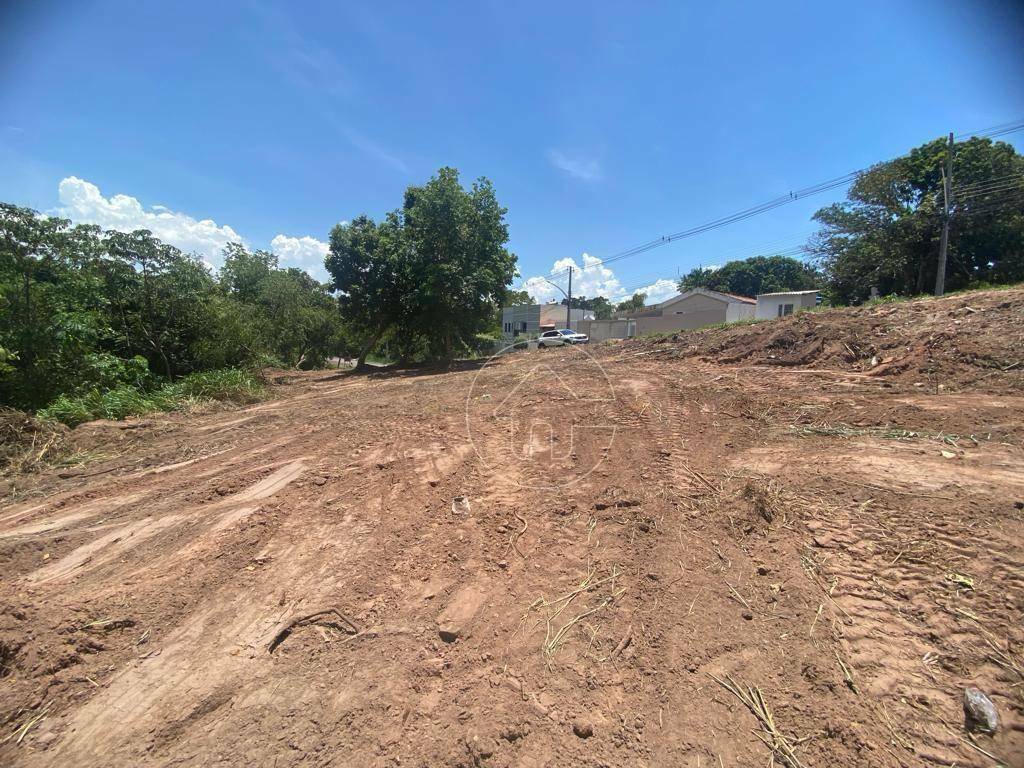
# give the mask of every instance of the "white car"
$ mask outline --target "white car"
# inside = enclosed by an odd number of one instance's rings
[[[538,348],[542,348],[550,346],[560,346],[568,344],[583,344],[589,342],[589,336],[566,329],[557,330],[547,331],[540,335],[537,340]]]

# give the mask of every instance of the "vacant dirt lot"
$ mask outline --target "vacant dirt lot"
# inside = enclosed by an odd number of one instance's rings
[[[1024,765],[1024,361],[1024,291],[1006,291],[788,320],[666,340],[511,355],[483,368],[357,376],[322,372],[284,376],[270,401],[238,410],[83,426],[74,433],[84,464],[6,479],[0,523],[0,760],[4,765],[671,766],[813,766]],[[963,690],[974,685],[992,697],[1002,721],[995,737],[963,730]],[[766,705],[774,725],[765,727],[726,686],[731,681]]]

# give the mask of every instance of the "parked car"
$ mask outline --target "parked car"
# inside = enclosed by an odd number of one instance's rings
[[[583,344],[588,342],[589,338],[587,335],[578,333],[567,329],[547,331],[538,337],[537,341],[539,349],[549,346],[560,346],[568,344]]]

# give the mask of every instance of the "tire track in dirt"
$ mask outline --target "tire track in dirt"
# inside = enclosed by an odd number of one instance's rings
[[[873,455],[875,438],[844,442],[796,434],[798,419],[848,418],[889,427],[896,413],[873,382],[837,389],[832,378],[761,369],[753,380],[707,363],[608,361],[617,398],[612,404],[576,405],[542,381],[525,398],[537,418],[578,424],[594,417],[618,430],[608,450],[596,433],[580,429],[578,443],[528,470],[522,456],[506,451],[488,466],[479,462],[465,433],[464,407],[474,370],[336,381],[298,374],[298,396],[275,401],[272,437],[250,422],[218,423],[270,413],[270,408],[166,426],[137,443],[149,465],[142,477],[108,476],[85,481],[58,514],[131,491],[148,495],[114,514],[7,539],[15,567],[2,577],[18,602],[0,612],[0,642],[19,640],[4,684],[21,707],[45,699],[55,704],[20,748],[0,747],[1,760],[20,765],[304,764],[501,766],[512,765],[761,765],[769,758],[752,717],[709,677],[727,673],[760,688],[806,765],[898,766],[949,757],[969,766],[980,760],[944,728],[939,716],[956,726],[957,687],[971,679],[994,692],[1007,729],[985,746],[1012,763],[1021,747],[1016,689],[974,621],[954,612],[965,605],[984,627],[1005,631],[1021,596],[1020,521],[996,509],[1019,454],[995,443],[952,465],[957,485],[928,490],[956,501],[908,498],[907,472],[933,473],[950,461],[914,452],[924,438]],[[524,354],[481,372],[493,398],[533,360]],[[582,481],[553,490],[519,484],[595,462]],[[884,484],[902,492],[884,496],[851,481],[879,484],[875,455],[898,459],[902,479],[886,477]],[[508,424],[484,419],[473,438],[493,447],[508,443]],[[548,352],[545,362],[582,381],[584,372],[572,353]],[[215,458],[151,472],[193,458],[185,445],[209,439]],[[936,410],[911,411],[912,403],[898,406],[923,421],[898,425],[935,431]],[[53,521],[55,512],[36,503],[14,526]],[[952,571],[975,579],[972,591],[945,578]],[[847,687],[838,658],[851,668],[859,692]],[[588,576],[592,585],[558,607]],[[451,622],[457,635],[450,643],[440,634]],[[933,648],[940,658],[917,664]]]

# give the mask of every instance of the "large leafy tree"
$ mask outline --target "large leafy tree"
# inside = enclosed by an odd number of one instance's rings
[[[507,250],[508,230],[505,221],[506,209],[499,205],[491,182],[481,178],[467,190],[460,184],[457,170],[444,167],[423,186],[411,186],[406,190],[403,207],[388,214],[379,224],[365,216],[335,227],[330,236],[330,253],[324,262],[338,292],[344,319],[363,333],[364,343],[359,356],[360,367],[373,347],[388,333],[403,357],[413,354],[429,358],[451,359],[459,352],[471,347],[475,335],[488,329],[515,273],[516,257]]]
[[[819,210],[814,217],[822,226],[810,244],[828,277],[835,300],[846,302],[865,299],[873,286],[882,294],[919,294],[928,291],[935,283],[943,209],[943,169],[949,150],[946,140],[938,139],[913,149],[905,156],[876,165],[859,176],[850,189],[847,200]],[[1004,283],[1024,280],[1024,158],[1009,144],[982,138],[973,138],[953,144],[953,199],[946,281],[948,291],[985,283]]]
[[[753,297],[760,293],[820,288],[824,278],[819,271],[811,265],[794,258],[779,255],[769,256],[758,256],[729,262],[717,269],[698,267],[686,274],[679,280],[678,287],[681,291],[699,287],[744,296]]]
[[[0,403],[16,404],[46,402],[61,392],[73,390],[81,381],[88,381],[92,369],[103,366],[103,361],[91,354],[109,340],[110,334],[100,282],[93,269],[97,259],[96,230],[90,227],[71,227],[68,221],[53,217],[42,217],[29,209],[0,203],[0,359]]]
[[[414,287],[412,258],[405,245],[401,223],[397,212],[392,212],[379,224],[363,214],[350,222],[335,226],[330,233],[330,250],[324,265],[333,278],[333,286],[339,293],[339,305],[343,317],[353,332],[361,338],[357,367],[363,368],[368,354],[393,327],[401,325],[409,316],[410,292]]]
[[[647,298],[646,294],[641,292],[636,292],[629,298],[617,304],[615,308],[616,312],[635,312],[643,309]]]

